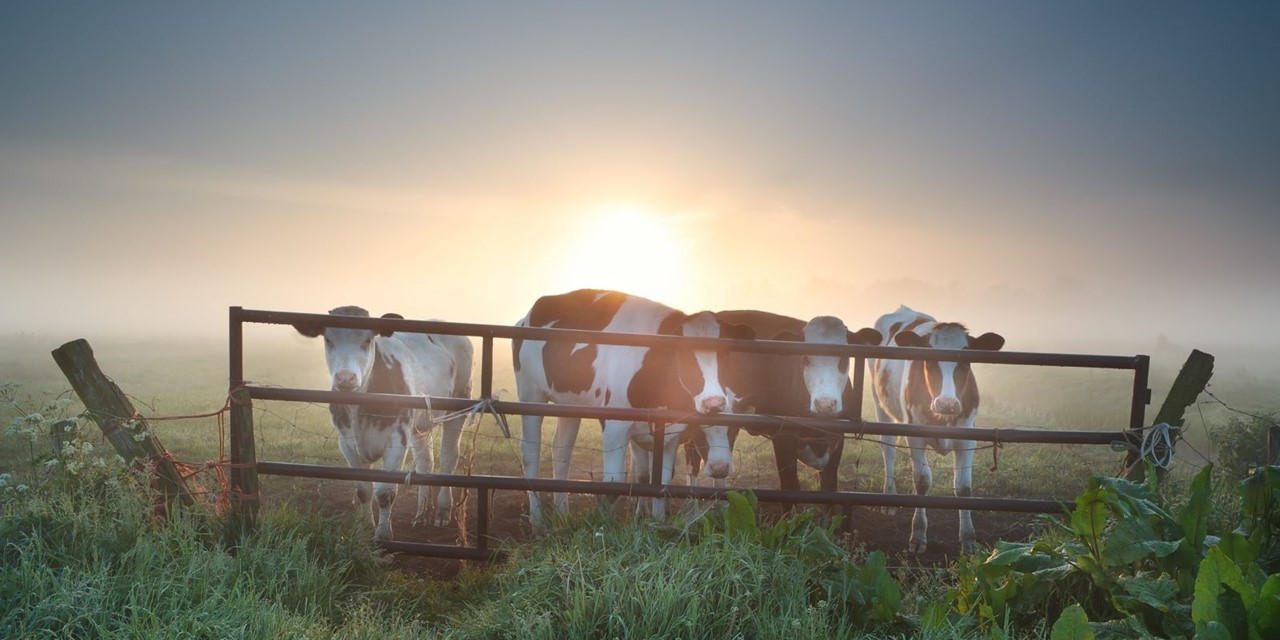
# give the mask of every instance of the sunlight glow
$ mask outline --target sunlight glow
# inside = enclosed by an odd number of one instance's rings
[[[676,218],[660,216],[643,207],[632,205],[612,205],[595,210],[584,219],[565,260],[563,281],[567,284],[566,289],[586,287],[617,290],[650,298],[662,303],[678,307],[684,295],[691,276],[687,240],[680,235]]]

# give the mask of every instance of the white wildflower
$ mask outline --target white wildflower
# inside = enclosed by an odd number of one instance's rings
[[[16,491],[20,493],[26,492],[29,488],[28,485],[24,484],[20,484],[16,486]]]
[[[3,473],[5,474],[0,474],[0,489],[8,485],[8,482],[11,477],[11,474]]]
[[[87,441],[83,441],[80,446],[80,451],[84,454],[89,454],[95,449],[92,443]]]
[[[45,461],[43,465],[47,468],[51,468],[56,466],[60,464],[60,461],[56,458],[52,458]]]
[[[73,460],[66,463],[65,467],[68,473],[72,475],[76,475],[83,466],[82,462]]]

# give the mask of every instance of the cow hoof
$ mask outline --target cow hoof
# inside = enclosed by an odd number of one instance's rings
[[[451,523],[451,515],[449,510],[440,510],[431,520],[432,524],[441,527],[448,527]]]
[[[886,515],[891,516],[896,515],[897,511],[897,507],[881,507],[877,509]]]
[[[969,555],[975,554],[979,551],[975,541],[961,541],[961,547],[962,553]]]
[[[380,526],[376,529],[374,539],[378,542],[384,542],[392,539],[392,532],[390,526]]]
[[[913,554],[920,554],[925,552],[927,548],[927,542],[923,540],[911,539],[908,546],[908,551]]]

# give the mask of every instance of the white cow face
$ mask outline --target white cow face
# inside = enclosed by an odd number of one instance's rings
[[[308,337],[324,336],[326,360],[331,377],[331,388],[336,391],[354,391],[365,388],[376,354],[376,341],[379,336],[390,336],[392,331],[376,332],[368,330],[344,328],[327,328],[306,324],[294,324],[295,329],[301,334]],[[369,317],[368,312],[360,307],[346,306],[332,309],[329,314],[359,317]],[[384,314],[383,318],[402,318],[397,314]]]
[[[930,409],[939,419],[948,420],[957,418],[964,409],[961,400],[971,382],[971,368],[968,362],[933,361],[924,363],[924,382],[931,400]],[[966,349],[997,351],[1004,346],[1004,337],[994,333],[986,333],[976,338],[970,336],[965,326],[957,323],[938,323],[925,337],[910,331],[903,331],[895,336],[895,343],[901,346],[959,350]]]
[[[704,414],[713,414],[732,411],[732,398],[723,385],[721,371],[728,363],[729,355],[711,350],[676,350],[676,369],[680,384],[691,396],[695,410]],[[713,313],[704,311],[685,317],[679,326],[678,335],[708,338],[754,339],[754,332],[748,327],[719,321]]]
[[[810,355],[804,356],[803,379],[810,399],[809,410],[812,415],[819,417],[837,417],[844,411],[843,400],[849,384],[848,370],[849,358],[840,356],[828,356]],[[809,344],[879,344],[881,334],[873,329],[863,329],[856,333],[849,331],[843,321],[833,316],[819,316],[810,320],[804,328],[803,336],[788,333],[780,335],[776,339],[802,341]]]
[[[676,372],[682,387],[690,394],[696,411],[703,414],[713,414],[733,411],[733,396],[723,385],[722,368],[728,366],[729,353],[706,350],[686,351],[676,350]],[[684,318],[679,327],[679,335],[710,338],[754,339],[754,331],[746,326],[722,322],[713,313],[704,311]],[[709,445],[704,473],[715,479],[727,478],[732,472],[732,448],[727,427],[710,425],[702,427]]]

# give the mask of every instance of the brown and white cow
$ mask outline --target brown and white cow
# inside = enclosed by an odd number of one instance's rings
[[[879,421],[926,425],[972,427],[975,423],[980,401],[978,385],[968,363],[960,362],[868,359]],[[904,306],[879,318],[875,326],[883,335],[883,345],[961,350],[966,349],[997,351],[1004,345],[1004,338],[992,332],[973,338],[963,324],[940,321]],[[926,454],[926,446],[943,453],[955,452],[954,487],[955,496],[972,495],[973,441],[938,438],[908,437],[908,442],[913,469],[915,490],[918,495],[927,495],[933,480]],[[924,552],[927,545],[927,518],[925,509],[919,507],[914,513],[908,549],[914,553]],[[887,435],[881,437],[885,466],[885,493],[895,493],[894,466],[897,438]],[[970,511],[959,510],[959,537],[962,551],[968,554],[977,550]]]
[[[466,398],[470,396],[473,346],[467,337],[326,327],[300,322],[293,327],[305,337],[324,337],[325,353],[333,391],[344,391]],[[339,448],[351,467],[367,468],[380,459],[385,470],[400,470],[408,449],[412,449],[415,473],[432,473],[431,434],[441,412],[412,409],[396,409],[330,404],[331,421],[339,433]],[[390,511],[398,491],[395,483],[374,483],[372,494],[377,499],[372,508],[377,540],[391,539]],[[427,515],[429,506],[434,507],[433,524],[448,525],[452,516],[452,489],[440,486],[435,504],[429,505],[430,486],[420,486],[415,522]],[[464,417],[457,417],[444,422],[438,473],[454,473],[458,459],[458,448]],[[370,317],[365,309],[355,306],[343,306],[328,311],[331,315]],[[370,483],[358,483],[356,497],[360,504],[370,504]],[[396,314],[385,314],[383,318],[402,318]]]
[[[723,385],[724,356],[710,350],[639,347],[557,341],[513,340],[513,355],[519,401],[625,408],[661,408],[708,414],[732,411],[732,398]],[[539,298],[517,326],[721,338],[751,339],[754,335],[749,328],[723,322],[713,313],[704,311],[690,315],[645,298],[614,291],[584,289]],[[646,422],[603,420],[603,479],[612,483],[624,480],[628,444],[651,450],[654,440]],[[553,478],[566,479],[581,419],[560,417],[553,442]],[[522,416],[522,445],[525,477],[537,477],[540,471],[541,416]],[[732,463],[726,427],[713,426],[702,429],[711,444],[707,474],[722,478],[731,473]],[[684,435],[686,424],[673,424],[665,429],[662,483],[670,483],[678,440]],[[530,521],[538,528],[545,523],[537,493],[530,492]],[[567,507],[567,495],[556,494],[553,505],[562,513]],[[654,516],[663,517],[666,503],[660,499],[653,502]],[[636,474],[647,475],[649,468],[638,455]]]
[[[729,388],[735,396],[735,411],[783,416],[841,417],[851,402],[853,391],[848,374],[849,358],[833,356],[796,356],[745,352],[734,355],[733,366],[727,374]],[[781,490],[799,490],[798,460],[819,471],[821,490],[834,491],[844,443],[844,436],[789,423],[773,426],[748,428],[748,433],[769,438],[772,442]],[[716,313],[722,320],[751,328],[758,339],[793,341],[815,344],[880,344],[881,335],[874,329],[865,328],[855,333],[848,330],[844,322],[834,316],[818,316],[807,322],[796,318],[757,310],[736,310]],[[696,438],[685,446],[691,472],[696,472],[701,460],[701,443]],[[736,438],[737,428],[730,428],[730,441]]]

